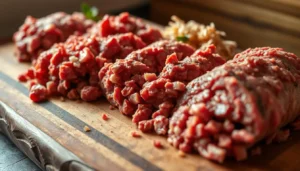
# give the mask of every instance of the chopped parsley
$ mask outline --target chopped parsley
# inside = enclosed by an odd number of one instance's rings
[[[91,6],[86,3],[82,3],[81,6],[81,10],[83,14],[84,14],[87,19],[90,19],[96,21],[100,20],[98,8],[94,6]]]
[[[186,42],[190,39],[186,36],[180,36],[176,37],[176,40],[178,41],[185,42]]]

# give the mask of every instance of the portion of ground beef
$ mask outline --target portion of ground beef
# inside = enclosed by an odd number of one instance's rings
[[[26,18],[25,22],[14,35],[13,37],[16,47],[16,55],[20,62],[26,62],[31,61],[37,58],[40,53],[50,48],[54,44],[58,42],[63,42],[71,35],[81,35],[87,31],[87,29],[94,25],[94,22],[85,18],[83,14],[79,13],[74,13],[71,15],[62,12],[58,12],[39,19],[29,16]]]
[[[157,41],[162,39],[162,35],[160,31],[157,29],[152,27],[147,24],[141,19],[131,16],[126,12],[125,12],[115,16],[105,15],[101,21],[94,27],[90,30],[92,34],[96,34],[102,37],[106,37],[110,35],[115,35],[115,34],[131,32],[135,34],[141,38],[146,44],[150,44]]]
[[[300,97],[300,59],[292,53],[288,53],[279,48],[261,48],[249,49],[235,56],[234,59],[191,81],[187,86],[187,91],[179,101],[177,109],[170,120],[168,141],[174,146],[185,152],[189,152],[193,150],[197,151],[206,158],[220,162],[223,162],[227,156],[232,156],[239,160],[247,159],[247,150],[256,143],[256,142],[274,135],[281,128],[294,120],[300,114],[300,105],[297,104]],[[286,139],[286,136],[277,134],[278,141]]]
[[[36,63],[30,71],[34,71],[34,81],[33,85],[37,84],[38,86],[32,86],[30,90],[30,97],[43,97],[44,99],[40,98],[30,98],[36,102],[43,100],[47,97],[46,95],[37,95],[42,91],[37,91],[36,87],[40,89],[44,86],[47,90],[47,95],[61,95],[73,100],[81,99],[85,101],[92,101],[98,99],[102,93],[98,84],[99,80],[98,75],[99,70],[103,67],[106,62],[113,62],[117,59],[125,58],[131,52],[138,49],[144,48],[147,45],[139,38],[131,33],[127,33],[109,37],[104,39],[94,36],[72,36],[64,43],[55,44],[52,48],[42,53],[38,58]],[[29,72],[24,74],[27,76]]]
[[[99,74],[99,78],[101,87],[105,94],[109,102],[113,105],[119,108],[120,112],[126,115],[130,116],[134,114],[136,118],[137,117],[144,117],[139,119],[140,120],[148,119],[152,111],[147,111],[147,105],[140,96],[140,91],[146,81],[143,74],[150,74],[148,73],[158,74],[164,67],[167,56],[175,53],[179,59],[183,59],[184,57],[189,56],[195,51],[191,46],[182,43],[170,41],[160,41],[150,45],[140,50],[135,51],[130,54],[123,60],[118,60],[114,63],[108,64],[102,68]],[[134,113],[137,109],[144,112],[149,113],[149,115],[144,115],[135,114]]]
[[[177,56],[175,53],[169,56],[166,61],[166,65],[163,69],[159,76],[156,79],[155,76],[150,77],[146,74],[145,77],[147,82],[143,85],[143,89],[140,91],[140,95],[149,108],[148,110],[152,112],[151,117],[144,120],[139,120],[144,118],[139,116],[142,115],[142,111],[137,110],[136,113],[139,113],[139,115],[134,115],[133,118],[134,122],[139,122],[139,128],[143,131],[151,131],[153,128],[157,134],[166,134],[168,128],[169,118],[176,104],[177,99],[185,92],[185,87],[186,83],[187,83],[211,70],[217,66],[224,64],[225,60],[219,55],[215,53],[216,49],[215,45],[211,45],[205,50],[199,50],[189,57],[184,58],[182,61],[179,61]],[[153,124],[153,126],[149,126],[145,127],[144,124]],[[149,127],[151,130],[144,129]]]
[[[196,50],[187,44],[174,41],[161,40],[163,41],[158,41],[143,49],[132,53],[128,56],[125,58],[137,61],[138,61],[143,63],[149,67],[151,73],[154,73],[159,74],[162,70],[166,64],[167,55],[168,56],[174,53],[177,55],[178,60],[181,60],[188,56],[192,55],[194,52]]]

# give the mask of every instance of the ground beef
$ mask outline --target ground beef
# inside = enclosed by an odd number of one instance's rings
[[[141,117],[139,120],[143,120],[148,119],[152,111],[149,111],[147,105],[142,104],[144,103],[139,93],[143,85],[147,81],[143,78],[145,73],[149,73],[158,74],[164,67],[167,56],[175,52],[180,59],[181,59],[192,54],[195,50],[190,46],[182,43],[170,41],[160,41],[140,50],[135,51],[130,54],[123,60],[118,60],[114,63],[108,64],[102,68],[99,74],[100,84],[107,98],[111,104],[119,108],[119,109],[123,114],[131,116],[134,112],[135,114],[134,118]],[[148,116],[144,114],[145,112],[150,114]],[[143,112],[140,115],[139,112]],[[135,112],[138,109],[136,113]]]
[[[182,61],[178,61],[178,57],[175,53],[169,56],[166,61],[166,65],[160,74],[157,78],[145,76],[147,82],[143,85],[143,89],[140,91],[140,95],[145,103],[149,104],[149,110],[153,112],[151,115],[152,121],[147,120],[141,121],[140,118],[132,118],[136,122],[140,122],[139,127],[143,132],[151,130],[146,130],[144,126],[145,122],[148,122],[148,124],[153,123],[153,127],[146,127],[149,128],[153,128],[157,134],[166,134],[169,122],[168,118],[169,118],[176,104],[177,99],[185,92],[185,84],[202,75],[216,67],[225,63],[225,61],[222,57],[215,53],[216,48],[213,44],[205,50],[199,50],[189,57],[184,58]]]
[[[272,136],[278,141],[285,140],[288,135],[288,131],[278,132],[279,129],[291,122],[300,114],[300,105],[297,104],[300,97],[300,59],[293,54],[285,52],[279,48],[261,48],[249,49],[235,56],[234,59],[193,80],[187,86],[187,91],[179,101],[177,109],[170,120],[168,141],[174,146],[185,152],[189,152],[193,150],[197,151],[206,158],[221,162],[228,156],[232,156],[239,160],[247,159],[247,150],[257,142],[265,138]]]
[[[150,68],[150,72],[153,73],[159,74],[162,70],[166,64],[166,62],[167,56],[174,53],[177,56],[178,60],[181,60],[188,56],[189,56],[195,52],[195,49],[190,46],[186,44],[173,41],[161,40],[163,41],[158,41],[141,50],[133,52],[125,58],[141,62],[148,66]]]
[[[92,33],[98,35],[102,37],[106,37],[110,35],[115,35],[115,34],[131,32],[135,34],[141,38],[145,43],[150,44],[157,41],[162,39],[162,35],[160,31],[157,29],[152,27],[147,24],[141,19],[131,16],[126,12],[124,12],[117,16],[113,16],[105,15],[101,21],[94,27],[91,30]]]
[[[47,91],[46,87],[38,84],[34,85],[31,88],[32,91],[31,91],[29,95],[30,99],[34,102],[39,102],[43,101],[47,99]]]
[[[141,136],[137,131],[133,131],[130,133],[132,137],[136,138],[140,138]]]
[[[94,22],[85,18],[83,14],[78,13],[74,13],[71,15],[62,12],[58,12],[39,19],[29,16],[26,18],[25,22],[14,35],[13,37],[16,47],[16,53],[18,60],[22,62],[27,61],[31,61],[37,58],[40,53],[48,49],[55,43],[60,42],[64,42],[69,36],[73,34],[77,35],[81,35],[87,31],[87,29],[94,25]]]
[[[81,99],[87,101],[93,101],[99,98],[102,93],[98,85],[98,72],[103,67],[106,62],[113,62],[117,59],[124,58],[133,51],[145,47],[146,45],[140,38],[130,33],[126,33],[102,39],[95,36],[75,36],[71,37],[64,43],[60,43],[55,45],[50,49],[42,53],[41,53],[32,69],[34,72],[35,83],[40,85],[36,87],[46,87],[48,95],[61,95],[73,100]],[[35,85],[30,90],[30,98],[31,94],[36,94]],[[40,98],[37,101],[32,98],[35,102],[45,100]],[[46,94],[42,97],[46,98]]]
[[[165,148],[164,147],[161,142],[162,141],[157,140],[153,140],[153,143],[154,147],[158,148],[159,149]]]
[[[211,70],[217,66],[224,64],[226,62],[223,57],[220,56],[216,51],[216,46],[212,45],[210,45],[204,50],[200,49],[195,52],[192,56],[186,58],[181,61],[179,61],[177,56],[169,56],[166,63],[167,63],[162,72],[161,72],[159,77],[162,78],[169,79],[173,81],[180,81],[186,83],[187,83],[198,77]]]
[[[109,119],[108,115],[105,113],[102,114],[102,119],[106,121]]]

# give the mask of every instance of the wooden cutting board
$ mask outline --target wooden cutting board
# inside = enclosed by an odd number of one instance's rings
[[[121,114],[116,110],[110,110],[108,102],[104,99],[94,103],[89,103],[67,100],[63,102],[58,98],[54,98],[47,102],[38,104],[32,103],[28,97],[28,90],[26,84],[22,84],[17,81],[17,76],[28,68],[29,64],[19,64],[13,55],[13,44],[7,44],[0,46],[0,131],[10,138],[16,145],[38,165],[45,170],[88,170],[92,169],[109,171],[116,170],[147,170],[151,171],[162,170],[169,170],[173,171],[180,170],[270,170],[295,170],[300,169],[300,133],[293,133],[291,138],[285,143],[266,146],[262,146],[262,155],[253,157],[244,162],[227,161],[221,165],[207,160],[195,154],[180,157],[178,151],[168,144],[165,137],[149,134],[141,134],[142,138],[133,138],[130,134],[131,131],[137,131],[136,127],[131,121],[131,119]],[[159,140],[163,143],[164,149],[158,149],[153,146],[153,140]],[[109,121],[104,121],[101,117],[102,113],[107,113],[109,117]],[[84,132],[84,126],[88,126],[91,130],[90,132]]]

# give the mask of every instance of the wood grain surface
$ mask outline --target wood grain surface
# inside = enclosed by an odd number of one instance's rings
[[[207,160],[195,154],[190,154],[183,158],[179,156],[178,151],[168,144],[165,137],[149,134],[141,134],[142,138],[133,138],[130,134],[131,131],[137,131],[136,126],[132,123],[130,118],[122,115],[116,110],[110,110],[108,102],[104,98],[97,102],[93,103],[89,103],[67,100],[63,102],[58,98],[54,98],[47,102],[38,104],[32,103],[29,99],[27,85],[19,83],[16,78],[19,74],[27,69],[30,66],[26,64],[19,64],[13,56],[13,44],[7,44],[0,47],[0,100],[4,107],[0,108],[1,119],[0,126],[0,130],[6,134],[30,157],[45,170],[50,166],[57,169],[66,170],[81,170],[79,169],[71,169],[74,167],[74,161],[79,164],[81,168],[88,169],[88,166],[97,170],[147,170],[151,171],[166,170],[176,171],[183,170],[204,170],[208,171],[213,170],[295,170],[299,169],[300,133],[293,133],[292,137],[285,143],[266,146],[263,145],[262,151],[263,155],[251,157],[246,162],[236,162],[230,159],[221,165]],[[36,150],[26,150],[27,146],[17,144],[21,142],[36,142],[34,146]],[[159,150],[153,146],[153,140],[160,140],[165,148]],[[109,120],[105,121],[100,118],[103,113],[108,114]],[[88,126],[91,130],[90,132],[84,132],[84,126]],[[73,161],[73,165],[71,165],[66,161]],[[26,140],[29,136],[31,140]]]

